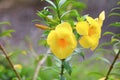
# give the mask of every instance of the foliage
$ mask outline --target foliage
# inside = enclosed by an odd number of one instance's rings
[[[12,61],[16,71],[20,74],[21,78],[21,80],[79,80],[77,79],[84,80],[100,80],[104,78],[106,78],[106,74],[109,68],[112,64],[112,71],[111,72],[108,76],[109,76],[109,80],[119,80],[120,78],[120,62],[116,61],[115,59],[117,54],[119,54],[120,46],[120,34],[108,31],[103,34],[103,36],[111,35],[111,40],[108,42],[103,43],[99,45],[99,49],[98,47],[94,52],[96,53],[89,57],[86,58],[87,53],[86,52],[84,47],[83,49],[80,45],[73,51],[72,55],[66,58],[61,60],[54,56],[50,50],[46,50],[46,53],[37,54],[32,44],[28,42],[29,48],[28,46],[26,50],[16,49],[11,52],[11,51],[7,54],[9,58]],[[44,30],[42,36],[38,42],[38,45],[41,45],[45,47],[50,47],[47,43],[47,37],[51,31],[51,30],[55,30],[56,26],[63,22],[69,22],[71,26],[77,40],[82,36],[80,35],[79,35],[75,29],[76,22],[82,21],[86,21],[88,25],[92,24],[92,19],[91,22],[87,18],[88,15],[81,15],[83,10],[86,8],[86,5],[78,0],[53,0],[55,1],[49,0],[42,0],[48,3],[50,4],[43,9],[43,10],[37,12],[37,14],[42,20],[40,21],[44,24],[41,25],[37,24],[36,26]],[[9,64],[7,60],[5,55],[2,54],[2,51],[0,51],[0,80],[20,80],[16,76],[13,69]],[[8,22],[0,22],[0,26],[2,29],[0,33],[0,40],[4,37],[12,37],[12,33],[16,31],[9,29],[8,30],[3,27],[4,24],[10,25],[10,23]],[[115,7],[117,8],[113,8],[108,16],[111,17],[115,16],[119,17],[120,13],[115,12],[116,10],[120,10],[120,7]],[[109,24],[109,29],[110,27],[119,28],[120,26],[120,22],[112,22],[114,23]],[[112,62],[113,58],[115,61],[113,65]],[[109,49],[104,47],[109,47],[113,47]],[[117,5],[120,5],[120,2],[118,2]],[[111,59],[107,58],[109,57],[113,57]],[[97,18],[101,19],[101,16]],[[116,58],[119,59],[120,56]],[[14,45],[15,44],[11,45],[14,46]],[[34,76],[38,75],[37,76],[37,77]]]

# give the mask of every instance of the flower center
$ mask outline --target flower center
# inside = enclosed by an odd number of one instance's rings
[[[68,42],[64,39],[59,39],[58,41],[58,45],[63,48],[66,47],[67,43]]]
[[[88,32],[88,35],[91,36],[96,33],[95,28],[91,27]]]

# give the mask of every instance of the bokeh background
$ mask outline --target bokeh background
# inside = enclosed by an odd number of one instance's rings
[[[0,43],[3,44],[8,52],[18,51],[19,54],[19,50],[28,51],[26,52],[30,55],[25,56],[19,55],[17,60],[11,59],[15,62],[13,63],[17,63],[26,64],[28,61],[28,65],[30,65],[30,62],[29,57],[31,60],[31,55],[35,56],[35,57],[42,53],[46,53],[47,48],[43,47],[44,46],[39,45],[39,41],[41,38],[42,33],[43,31],[35,27],[34,24],[36,23],[45,24],[41,22],[34,22],[33,20],[37,19],[42,20],[36,15],[37,11],[41,10],[46,6],[49,4],[43,1],[45,0],[0,0],[0,22],[5,21],[9,21],[11,25],[3,25],[3,27],[0,27],[0,32],[1,32],[5,29],[12,29],[16,31],[13,34],[12,32],[12,37],[4,37],[0,38]],[[94,18],[98,16],[100,12],[104,10],[106,14],[106,18],[103,25],[102,30],[102,34],[106,31],[111,31],[115,33],[120,33],[120,32],[119,28],[110,27],[108,26],[111,22],[120,21],[120,18],[118,17],[110,17],[109,19],[108,15],[110,12],[112,8],[117,7],[117,5],[116,5],[119,0],[79,0],[82,2],[86,4],[86,8],[84,9],[82,13],[83,15],[88,14]],[[104,36],[100,39],[100,43],[101,43],[105,42],[110,41],[111,36],[107,35],[109,36]],[[87,58],[91,56],[94,53],[89,50],[87,50],[85,56]],[[50,74],[43,73],[43,76],[47,75],[48,76]],[[33,53],[37,53],[37,55],[35,54],[30,54]],[[79,75],[75,75],[75,77],[78,76],[79,78]],[[84,67],[86,66],[81,66],[81,68]],[[89,67],[88,71],[91,70]],[[74,64],[77,64],[77,62],[75,63],[74,61]],[[34,66],[34,70],[35,68],[37,66]],[[78,71],[80,70],[76,70],[76,72]],[[111,56],[110,58],[112,59]],[[32,61],[31,63],[32,66]],[[92,64],[91,62],[90,65]],[[96,66],[99,67],[101,66]],[[82,69],[81,71],[83,71]],[[82,61],[82,58],[81,59]],[[96,70],[97,72],[97,69]],[[42,75],[42,72],[41,73]]]
[[[26,37],[30,38],[35,48],[36,46],[38,39],[40,39],[40,35],[42,34],[42,30],[37,29],[34,25],[36,23],[31,21],[35,19],[40,19],[36,14],[37,11],[40,10],[47,5],[49,4],[47,3],[45,3],[44,0],[43,1],[39,0],[0,0],[0,21],[9,21],[11,24],[11,26],[6,28],[11,28],[17,31],[14,34],[13,32],[13,37],[8,40],[5,41],[11,44],[10,45],[14,44],[15,47],[17,44],[17,48],[26,48],[26,43],[25,41]],[[86,8],[83,12],[83,15],[88,14],[89,14],[93,17],[97,17],[98,15],[101,11],[105,10],[106,14],[106,19],[103,26],[102,31],[103,32],[105,32],[107,30],[113,31],[117,33],[119,33],[120,31],[119,29],[109,28],[108,27],[109,22],[120,21],[120,19],[116,17],[112,17],[109,19],[107,15],[113,7],[116,7],[116,3],[120,0],[79,0],[86,4],[87,7]],[[103,37],[102,40],[105,41],[110,38]],[[44,51],[44,49],[45,48],[41,47],[38,49],[42,49],[39,51]],[[36,50],[38,48],[38,47],[37,46]]]

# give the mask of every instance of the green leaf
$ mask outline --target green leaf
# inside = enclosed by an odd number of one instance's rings
[[[84,61],[85,55],[84,57],[84,52],[80,52],[79,54],[83,59]]]
[[[66,1],[67,0],[60,0],[58,4],[59,9]]]
[[[63,63],[64,67],[68,73],[70,76],[72,72],[71,64],[70,66],[69,62],[65,61]]]
[[[102,73],[98,72],[91,72],[87,74],[89,75],[93,75],[93,76],[97,75],[100,76],[104,76]]]
[[[120,10],[120,7],[114,7],[116,8],[112,8],[111,12],[115,10]]]
[[[111,32],[108,31],[104,33],[103,36],[110,35],[115,35],[113,34],[115,33]]]
[[[116,4],[119,5],[120,5],[120,1]]]
[[[2,21],[4,22],[0,22],[0,25],[11,25],[10,22],[6,21]]]
[[[52,60],[50,56],[48,56],[46,62],[47,66],[52,66]]]
[[[114,22],[116,23],[112,23],[108,26],[120,27],[120,22]]]
[[[60,80],[66,80],[66,78],[62,75],[61,77],[60,75]]]
[[[113,16],[120,16],[120,13],[118,13],[112,12],[114,13],[110,13],[108,16],[108,17]]]
[[[47,2],[52,5],[55,9],[57,8],[55,4],[50,0],[44,0]]]
[[[43,39],[45,40],[42,39],[38,41],[38,44],[44,46],[49,46],[47,44],[47,40]]]
[[[11,79],[13,80],[20,80],[16,77],[14,78]]]
[[[101,57],[97,58],[109,64],[110,65],[111,64],[109,60],[103,57]]]
[[[7,30],[3,32],[1,34],[0,32],[0,37],[6,36],[11,37],[12,37],[11,33],[15,32],[15,30]]]

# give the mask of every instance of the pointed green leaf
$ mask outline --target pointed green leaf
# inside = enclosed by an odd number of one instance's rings
[[[87,74],[89,75],[93,75],[93,76],[97,75],[100,76],[104,76],[102,73],[98,72],[91,72]]]
[[[120,27],[120,22],[114,22],[116,23],[112,23],[108,26]]]
[[[6,21],[2,21],[4,22],[0,22],[0,25],[11,25],[10,22]]]
[[[111,62],[109,60],[103,57],[101,57],[97,58],[109,64],[110,66]]]
[[[113,34],[115,33],[111,32],[108,31],[104,33],[103,36],[110,35],[115,35]]]
[[[112,8],[111,12],[115,10],[120,10],[120,7],[114,7],[116,8]]]
[[[7,30],[5,31],[1,33],[0,32],[0,37],[6,36],[11,37],[12,37],[11,33],[16,31],[14,30]]]
[[[66,1],[67,0],[60,0],[58,4],[59,9]]]
[[[111,13],[108,15],[108,17],[113,16],[120,16],[120,13],[113,13],[115,12]]]
[[[47,2],[52,5],[55,9],[57,8],[55,4],[50,0],[44,0]]]

